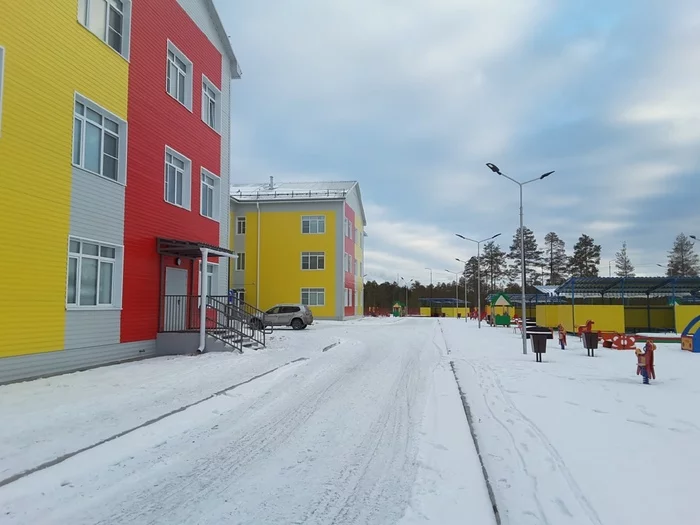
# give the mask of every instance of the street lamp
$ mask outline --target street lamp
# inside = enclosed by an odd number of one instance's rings
[[[406,312],[408,316],[408,302],[409,288],[409,284],[414,282],[414,279],[412,279],[409,281],[408,281],[402,277],[401,276],[401,280],[403,280],[405,284],[406,288]]]
[[[468,282],[465,274],[464,298],[465,308],[465,322],[468,322],[469,317],[467,314],[468,299],[467,294]],[[455,260],[464,264],[468,264],[468,262],[457,258]]]
[[[480,244],[486,241],[489,241],[496,238],[502,234],[498,233],[488,238],[481,240],[475,240],[467,237],[460,234],[454,234],[460,238],[477,244],[477,268],[478,272],[477,291],[477,307],[478,325],[479,329],[481,325],[481,283],[480,266],[481,268],[480,259]]]
[[[543,174],[536,178],[523,182],[518,181],[501,172],[499,168],[494,163],[487,163],[486,166],[493,172],[515,183],[519,186],[520,208],[520,229],[521,251],[521,267],[522,273],[521,277],[522,281],[521,289],[522,311],[521,319],[522,325],[522,338],[523,354],[527,354],[526,316],[527,312],[525,292],[526,280],[524,241],[523,206],[523,186],[543,179],[554,173],[554,171],[550,171]]]
[[[430,268],[425,267],[427,268],[424,269],[429,270],[430,274],[430,289],[431,309],[431,314],[432,312],[432,306],[433,286],[433,270]]]
[[[456,301],[455,306],[456,310],[455,311],[455,318],[457,318],[458,305],[459,297],[458,299],[459,294],[458,285],[459,278],[458,280],[459,273],[448,270],[444,270],[447,272],[455,275],[455,283],[456,287],[455,292],[455,297]],[[466,315],[466,310],[465,313]]]

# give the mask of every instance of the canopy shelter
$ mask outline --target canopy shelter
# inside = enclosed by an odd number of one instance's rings
[[[233,251],[220,247],[197,241],[180,240],[161,238],[157,238],[157,252],[161,257],[161,265],[164,256],[179,258],[183,258],[195,260],[201,258],[199,281],[201,298],[200,303],[200,342],[198,350],[201,352],[204,351],[206,343],[206,307],[207,301],[203,299],[210,295],[210,290],[208,290],[207,268],[209,256],[219,257],[223,257],[236,260],[237,256]]]
[[[556,288],[555,294],[573,299],[586,297],[617,298],[623,299],[638,297],[665,297],[676,298],[689,297],[700,292],[700,277],[627,277],[623,278],[615,277],[572,277]]]
[[[452,298],[421,298],[419,299],[421,307],[460,307],[465,305],[465,301],[460,299]]]
[[[571,306],[571,314],[573,325],[585,323],[584,317],[595,321],[597,326],[615,326],[611,330],[625,333],[667,331],[678,330],[679,325],[683,323],[688,311],[680,312],[676,306],[684,304],[698,304],[697,299],[700,289],[700,277],[659,276],[652,277],[572,277],[556,289],[557,296],[564,298]]]

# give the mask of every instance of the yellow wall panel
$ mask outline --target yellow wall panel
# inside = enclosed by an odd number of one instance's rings
[[[0,263],[0,357],[59,350],[64,347],[67,256],[70,210],[72,132],[74,91],[78,92],[125,119],[127,115],[128,62],[77,22],[77,1],[52,0],[4,2],[0,11],[0,46],[5,47],[5,64],[2,131],[0,138],[0,173],[2,184],[2,205],[0,209],[0,243],[15,255],[2,257]]]
[[[700,316],[700,305],[675,305],[675,327],[676,333],[682,333],[690,322],[696,317]],[[699,328],[697,325],[692,333]]]
[[[251,212],[246,214],[246,265],[245,270],[246,302],[265,310],[279,303],[297,303],[301,301],[301,288],[325,288],[325,306],[311,306],[314,317],[334,317],[338,315],[336,308],[337,292],[336,288],[338,266],[342,261],[336,261],[336,212],[329,210],[323,212],[302,210],[293,212],[282,212],[266,211],[262,209],[260,216],[260,276],[257,280],[258,264],[257,246],[258,230],[258,212]],[[301,234],[301,220],[303,215],[326,215],[326,234]],[[325,270],[301,270],[301,255],[303,251],[325,252]],[[260,293],[259,301],[257,295],[258,288]]]

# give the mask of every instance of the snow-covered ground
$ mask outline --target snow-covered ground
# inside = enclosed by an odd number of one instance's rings
[[[421,523],[496,523],[451,369],[440,325],[435,319],[383,319],[342,323],[322,322],[303,332],[277,331],[267,349],[242,356],[222,354],[155,359],[0,387],[0,523],[9,524],[92,524],[145,523],[156,524]]]
[[[469,405],[482,456],[504,525],[571,524],[696,525],[699,521],[694,499],[700,467],[700,358],[672,344],[659,345],[656,356],[657,380],[647,387],[636,374],[634,352],[599,349],[595,358],[588,358],[578,339],[569,335],[569,348],[563,351],[551,340],[543,363],[536,363],[532,354],[522,355],[520,336],[507,329],[458,320],[374,318],[344,323],[322,322],[303,332],[276,331],[267,349],[242,355],[221,354],[153,359],[0,388],[0,524],[289,524],[495,524],[491,504],[451,366],[452,362]]]
[[[568,350],[558,350],[556,341],[549,341],[543,363],[536,363],[533,354],[523,355],[520,336],[505,328],[476,327],[476,323],[445,319],[441,321],[461,384],[470,404],[481,449],[504,524],[520,525],[541,524],[564,525],[568,524],[655,525],[661,524],[696,525],[700,520],[695,500],[700,469],[700,355],[680,351],[680,344],[663,344],[658,347],[655,360],[657,380],[647,387],[636,374],[636,359],[633,352],[599,349],[595,358],[588,358],[578,338],[570,336]]]

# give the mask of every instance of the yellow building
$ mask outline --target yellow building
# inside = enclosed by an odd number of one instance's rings
[[[359,185],[355,181],[344,182],[277,183],[271,178],[267,184],[243,184],[232,187],[230,215],[231,249],[239,256],[230,273],[229,286],[243,301],[264,311],[278,303],[303,303],[310,307],[317,319],[344,319],[363,315],[363,258],[366,220]]]
[[[84,159],[74,148],[74,140],[81,140],[78,110],[91,112],[87,118],[109,118],[119,137],[126,132],[130,9],[118,22],[122,35],[116,48],[116,39],[96,34],[91,20],[80,14],[87,2],[76,1],[3,2],[0,11],[0,176],[2,180],[2,204],[0,208],[0,243],[15,255],[1,258],[0,265],[0,357],[3,361],[0,382],[16,367],[25,367],[18,377],[69,368],[65,361],[85,362],[75,353],[66,352],[63,358],[49,356],[79,345],[79,328],[92,319],[79,319],[80,313],[71,316],[66,305],[69,235],[84,228],[92,233],[105,225],[110,232],[120,220],[102,210],[116,210],[123,216],[124,186],[76,168]],[[103,206],[105,197],[121,203],[121,208]],[[15,361],[13,356],[32,354],[33,361]]]

